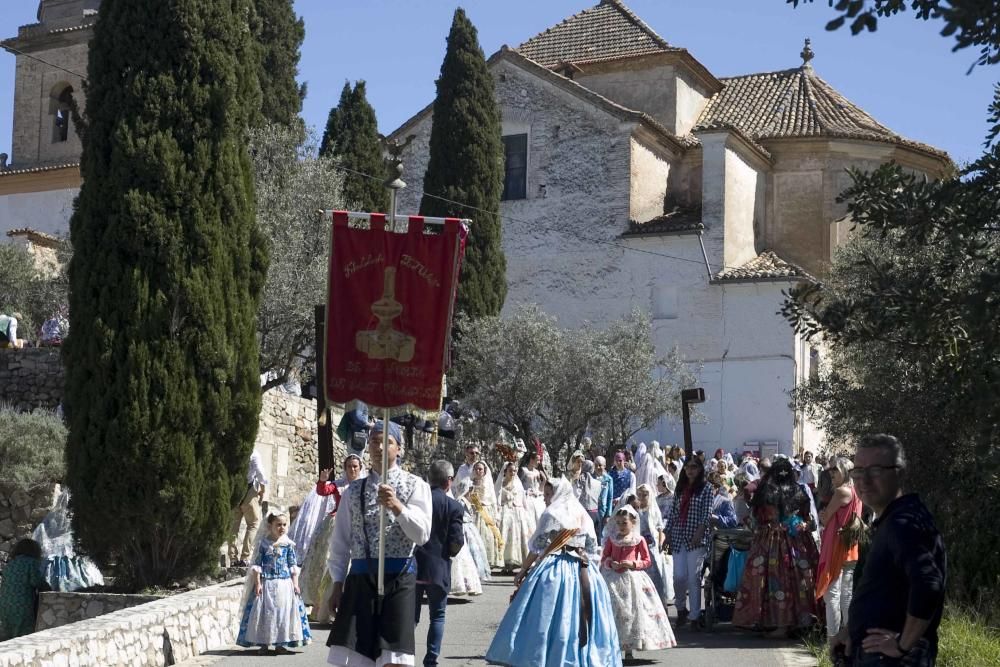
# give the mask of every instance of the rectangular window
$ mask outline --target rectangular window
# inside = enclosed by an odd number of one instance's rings
[[[502,200],[526,199],[527,153],[527,134],[516,134],[502,137],[504,146],[504,187],[502,195]]]

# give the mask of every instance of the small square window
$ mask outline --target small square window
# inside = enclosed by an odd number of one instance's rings
[[[678,316],[678,295],[677,288],[672,286],[665,286],[655,285],[651,290],[653,319],[676,319]]]
[[[504,147],[504,186],[502,196],[502,200],[526,199],[527,153],[527,134],[502,136]]]

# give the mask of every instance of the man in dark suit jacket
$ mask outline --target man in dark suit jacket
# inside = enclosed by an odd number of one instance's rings
[[[463,519],[464,510],[461,504],[447,495],[455,472],[451,463],[445,460],[438,460],[431,464],[427,479],[432,491],[432,523],[430,539],[423,545],[415,548],[417,567],[416,602],[416,620],[419,624],[421,602],[426,591],[429,611],[429,625],[427,637],[427,652],[423,661],[424,666],[437,666],[443,637],[447,599],[451,583],[451,558],[459,553],[464,544]]]

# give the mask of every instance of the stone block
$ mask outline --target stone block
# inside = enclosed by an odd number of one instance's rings
[[[10,538],[14,536],[15,530],[15,522],[8,518],[0,521],[0,538]]]

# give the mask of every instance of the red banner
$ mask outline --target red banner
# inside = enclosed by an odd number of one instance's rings
[[[333,213],[331,252],[328,277],[325,371],[326,396],[329,402],[342,403],[356,399],[378,408],[412,407],[429,410],[440,410],[442,377],[448,363],[451,325],[460,265],[467,231],[459,219],[446,219],[441,233],[426,233],[423,217],[410,216],[407,233],[385,231],[385,215],[371,214],[371,229],[349,227],[347,212]]]

